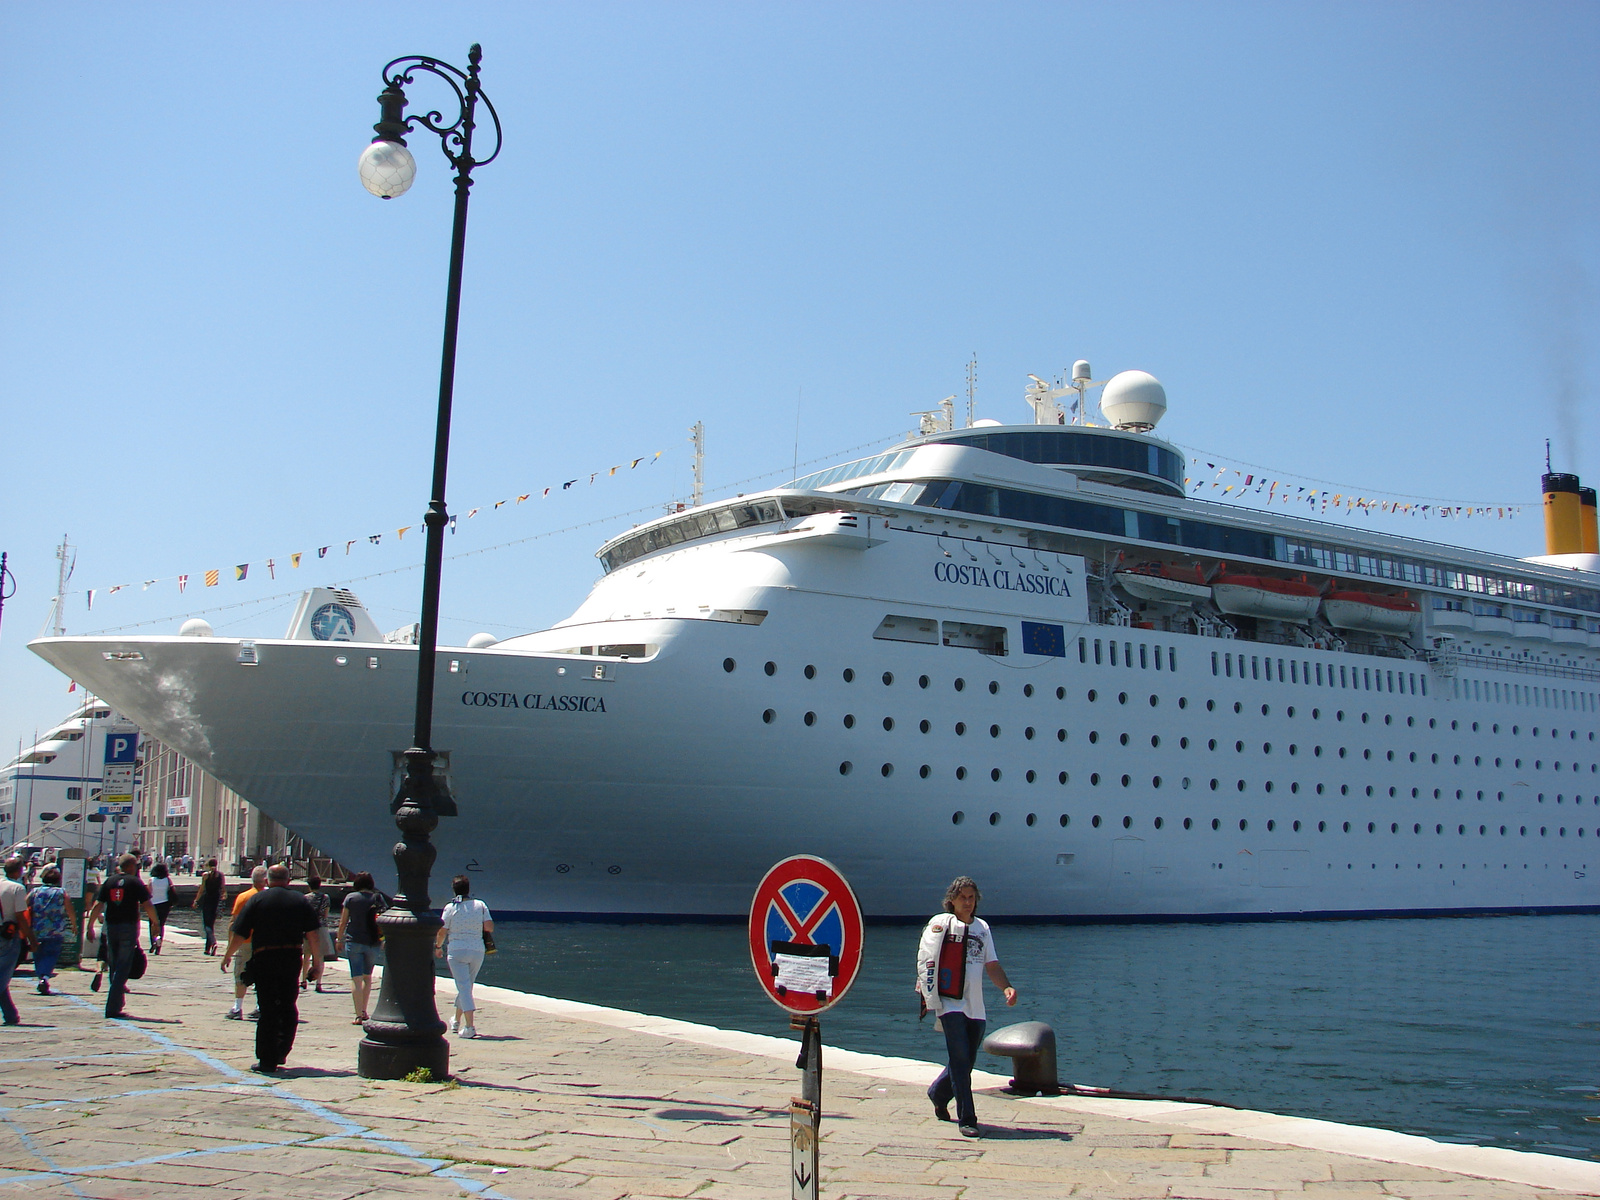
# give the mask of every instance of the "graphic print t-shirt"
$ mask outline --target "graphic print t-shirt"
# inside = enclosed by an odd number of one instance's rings
[[[150,893],[144,882],[134,875],[117,874],[110,876],[101,886],[95,899],[104,906],[106,924],[132,924],[137,922],[141,905],[150,900]]]
[[[989,926],[980,918],[975,918],[965,929],[965,976],[962,998],[939,997],[938,1015],[959,1012],[974,1020],[986,1020],[983,990],[986,963],[998,961]],[[951,932],[959,933],[963,926],[952,917],[935,918],[942,923],[948,921]]]

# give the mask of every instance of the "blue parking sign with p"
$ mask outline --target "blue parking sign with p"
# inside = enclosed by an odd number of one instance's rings
[[[106,734],[104,761],[106,765],[133,765],[136,761],[137,740],[138,736],[136,731],[118,733],[116,732]]]

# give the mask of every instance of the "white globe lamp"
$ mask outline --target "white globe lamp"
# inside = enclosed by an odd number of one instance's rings
[[[358,161],[358,169],[362,185],[372,194],[383,199],[395,198],[405,193],[415,180],[416,166],[414,158],[405,145],[395,141],[379,140],[371,143],[362,152]]]

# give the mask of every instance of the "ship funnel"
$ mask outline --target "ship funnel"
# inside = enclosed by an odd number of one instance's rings
[[[1580,495],[1580,481],[1574,474],[1547,472],[1542,477],[1542,486],[1547,555],[1583,553],[1582,506]]]
[[[1580,503],[1581,552],[1588,554],[1600,554],[1600,524],[1597,524],[1597,504],[1596,489],[1584,487],[1579,490]]]

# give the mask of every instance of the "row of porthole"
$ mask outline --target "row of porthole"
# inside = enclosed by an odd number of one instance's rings
[[[856,673],[852,667],[842,670],[842,678],[846,683],[855,681]],[[764,665],[764,673],[771,677],[777,673],[777,664],[769,660]],[[884,671],[881,677],[884,686],[891,686],[896,678],[892,672]],[[731,674],[736,668],[736,659],[724,658],[723,669]],[[953,681],[954,691],[965,691],[966,678],[956,677]],[[918,686],[924,690],[931,686],[930,676],[918,675]],[[815,678],[817,672],[814,665],[808,664],[803,670],[807,679]],[[1098,689],[1089,689],[1085,695],[1090,703],[1098,702]],[[1001,688],[997,680],[988,682],[989,694],[998,694]],[[1036,688],[1030,683],[1022,687],[1023,696],[1032,697]],[[1149,707],[1159,707],[1159,695],[1151,694],[1148,698]],[[1118,704],[1127,704],[1130,698],[1127,692],[1118,692]],[[1057,700],[1065,699],[1066,689],[1058,686],[1055,690]],[[1232,712],[1240,715],[1243,711],[1243,702],[1235,701]],[[1263,703],[1260,707],[1261,716],[1271,715],[1271,706]],[[1215,711],[1217,702],[1209,698],[1206,702],[1207,711]],[[1286,716],[1293,718],[1297,713],[1294,705],[1285,708]],[[1186,709],[1189,701],[1186,696],[1178,699],[1179,709]],[[1313,720],[1321,719],[1321,708],[1312,708],[1311,713]],[[1438,727],[1438,718],[1429,718],[1427,725],[1430,730]],[[1345,720],[1345,710],[1336,710],[1335,719],[1341,722]],[[1371,714],[1364,712],[1360,714],[1361,724],[1369,723]],[[1450,731],[1459,731],[1459,720],[1450,720]],[[1480,722],[1472,721],[1469,729],[1475,733],[1480,731]],[[1384,714],[1384,725],[1391,725],[1394,719],[1393,714]],[[1416,720],[1415,716],[1407,716],[1406,725],[1413,728]],[[1520,736],[1520,726],[1514,724],[1511,729],[1512,736]],[[1535,737],[1541,736],[1541,727],[1533,727],[1530,732]],[[1548,731],[1551,738],[1558,738],[1561,732],[1553,728]],[[1500,731],[1500,723],[1493,723],[1490,730],[1497,735]],[[1568,732],[1569,740],[1577,740],[1578,730]],[[1594,732],[1589,732],[1586,738],[1590,742],[1597,740]]]
[[[880,775],[885,778],[893,776],[896,770],[893,763],[882,763],[879,769]],[[854,763],[847,760],[839,764],[839,774],[846,777],[854,772]],[[1041,774],[1032,768],[1023,772],[1023,777],[1027,783],[1037,782]],[[964,766],[957,766],[954,771],[954,777],[959,781],[967,779],[970,771]],[[932,775],[933,769],[929,764],[922,764],[918,769],[919,778],[926,779]],[[1000,768],[992,768],[988,774],[992,782],[1000,782],[1004,775]],[[1065,785],[1069,780],[1069,773],[1061,770],[1057,775],[1058,784]]]
[[[809,727],[815,725],[818,718],[814,710],[803,713],[802,722]],[[847,713],[842,718],[843,728],[852,729],[857,725],[856,715]],[[773,724],[776,719],[776,711],[769,708],[762,712],[761,718],[765,724]],[[893,717],[884,717],[881,721],[882,729],[887,732],[893,731],[897,725]],[[924,734],[931,734],[934,728],[929,720],[923,719],[918,724],[919,731]],[[956,722],[952,729],[957,736],[964,736],[968,730],[966,722]],[[1000,738],[1003,729],[997,724],[991,724],[988,729],[990,738]],[[1038,732],[1034,726],[1024,727],[1023,735],[1026,740],[1034,740]],[[1064,728],[1057,728],[1055,736],[1058,741],[1066,742],[1068,735]]]
[[[963,824],[966,815],[964,810],[955,810],[952,814],[952,824]],[[989,825],[999,825],[1003,815],[996,811],[988,814]],[[1182,821],[1182,828],[1189,831],[1195,827],[1194,818],[1184,817]],[[1154,830],[1165,829],[1165,818],[1155,817],[1152,823]],[[1249,819],[1239,819],[1238,826],[1239,832],[1248,832],[1250,825]],[[1061,813],[1058,824],[1064,828],[1070,826],[1070,815]],[[1102,828],[1103,818],[1097,814],[1091,817],[1091,827]],[[1210,830],[1219,831],[1222,825],[1220,817],[1210,820]],[[1123,816],[1121,824],[1123,829],[1132,829],[1132,816]],[[1317,821],[1317,833],[1327,833],[1328,821]],[[1266,823],[1267,832],[1276,832],[1277,821],[1270,818]],[[1036,813],[1027,813],[1025,823],[1029,826],[1036,824]],[[1291,824],[1294,832],[1302,832],[1303,822],[1295,819]],[[1341,823],[1341,832],[1352,833],[1352,824],[1347,821]],[[1376,822],[1367,822],[1368,834],[1376,833],[1378,827]],[[1577,837],[1586,837],[1589,831],[1582,827],[1575,827]],[[1458,824],[1458,836],[1467,836],[1469,827]],[[1478,825],[1479,836],[1487,836],[1490,826]],[[1518,836],[1528,836],[1529,826],[1518,826]],[[1414,823],[1412,834],[1422,834],[1423,826],[1419,823]],[[1399,823],[1390,823],[1390,834],[1397,834],[1400,829]],[[1443,835],[1445,827],[1441,824],[1435,824],[1435,835]],[[1558,827],[1556,836],[1567,837],[1567,827]],[[1500,836],[1507,836],[1510,826],[1498,826]],[[1548,836],[1549,827],[1538,828],[1538,836]],[[1596,828],[1593,835],[1600,838],[1600,828]]]
[[[847,776],[853,773],[855,763],[847,760],[839,763],[839,774]],[[954,776],[958,781],[965,781],[971,774],[965,765],[955,767]],[[880,765],[879,772],[883,778],[893,777],[895,766],[887,762]],[[1002,768],[990,768],[989,777],[992,782],[1000,782],[1004,776]],[[1040,772],[1030,769],[1024,772],[1024,780],[1031,784],[1039,780]],[[918,769],[919,778],[931,778],[933,767],[923,763]],[[1091,772],[1088,779],[1091,786],[1100,786],[1102,779],[1100,772]],[[1133,776],[1124,773],[1119,779],[1123,788],[1133,787]],[[1066,770],[1057,773],[1057,782],[1065,786],[1071,778]],[[1160,789],[1164,782],[1163,776],[1151,776],[1150,787]],[[1217,791],[1221,785],[1220,779],[1211,778],[1208,790]],[[1247,790],[1249,782],[1237,779],[1236,788],[1240,793]],[[1326,785],[1318,782],[1315,786],[1315,795],[1325,795]],[[1339,793],[1342,797],[1350,795],[1350,784],[1341,784]],[[1275,791],[1275,781],[1266,781],[1264,791],[1269,794]],[[1373,785],[1365,785],[1364,795],[1368,797],[1376,796]],[[1433,800],[1446,799],[1441,788],[1433,790]],[[1299,794],[1301,784],[1294,782],[1289,785],[1291,794]],[[1455,800],[1464,800],[1466,796],[1463,789],[1455,789]],[[1191,779],[1183,776],[1180,786],[1186,790],[1191,786]],[[1398,789],[1392,786],[1387,790],[1389,798],[1398,798]],[[1420,788],[1411,788],[1411,799],[1421,799]],[[1574,795],[1573,802],[1580,805],[1585,801],[1581,795]],[[1505,792],[1496,792],[1496,801],[1504,802]],[[1476,793],[1476,800],[1485,800],[1485,793],[1481,790]],[[1565,803],[1565,794],[1557,794],[1557,804]],[[1538,802],[1545,803],[1545,794],[1539,793]],[[1600,796],[1591,797],[1592,802],[1600,805]]]
[[[842,719],[844,728],[853,729],[857,723],[856,715],[846,713]],[[762,712],[763,723],[772,724],[776,719],[776,710],[768,708]],[[880,722],[886,733],[897,727],[893,717],[884,717]],[[816,723],[817,713],[808,710],[803,717],[803,723],[810,727]],[[924,735],[932,732],[932,722],[923,718],[917,726]],[[964,736],[968,728],[966,722],[956,722],[953,728],[957,736]],[[1091,744],[1099,744],[1100,731],[1090,730],[1087,741]],[[1001,737],[1001,726],[992,723],[988,729],[992,738]],[[1024,728],[1024,738],[1032,741],[1036,735],[1035,727]],[[1160,748],[1161,735],[1151,735],[1150,742],[1151,748]],[[1130,745],[1130,735],[1125,732],[1119,735],[1119,745]],[[1069,736],[1065,729],[1057,729],[1057,741],[1065,742]],[[1189,749],[1190,739],[1184,736],[1179,738],[1179,748]],[[1207,741],[1207,749],[1214,752],[1220,743],[1214,738]],[[1262,753],[1269,755],[1273,752],[1273,743],[1262,743]],[[1245,742],[1238,740],[1234,748],[1237,753],[1245,753]],[[1287,752],[1292,756],[1298,755],[1298,744],[1290,744]],[[1313,746],[1313,756],[1322,756],[1323,746]],[[1338,747],[1338,758],[1347,757],[1347,747]],[[1482,767],[1482,756],[1474,756],[1473,766]],[[1372,749],[1364,749],[1363,760],[1371,760]],[[1600,764],[1590,764],[1591,773],[1600,773]],[[1386,751],[1386,761],[1394,761],[1394,750]],[[1518,757],[1514,762],[1514,768],[1521,769],[1524,761]],[[1439,765],[1439,754],[1433,753],[1430,760],[1435,765]],[[1543,760],[1535,760],[1534,769],[1543,770]],[[1495,768],[1503,768],[1503,760],[1497,757],[1494,761]],[[1461,765],[1461,755],[1454,755],[1452,765]],[[1582,764],[1572,763],[1569,767],[1575,772],[1581,770]],[[1560,771],[1563,765],[1558,761],[1551,764],[1553,770]],[[1416,762],[1416,752],[1410,752],[1409,761]]]
[[[856,671],[852,668],[844,668],[840,675],[847,684],[856,680]],[[773,676],[778,672],[777,664],[769,659],[762,667],[766,675]],[[722,660],[725,672],[732,673],[737,667],[736,659],[729,657]],[[893,672],[886,671],[880,676],[884,686],[892,686],[895,679]],[[817,672],[815,665],[808,663],[803,672],[807,679],[815,679]],[[953,681],[954,690],[959,692],[966,689],[965,677],[956,677]],[[918,675],[918,686],[924,690],[931,686],[930,676]],[[991,680],[988,684],[989,694],[999,694],[1000,682]],[[1030,697],[1035,694],[1035,686],[1030,683],[1022,687],[1023,696]],[[1099,699],[1099,692],[1090,688],[1086,694],[1091,704]],[[1150,707],[1157,707],[1161,701],[1158,695],[1152,694],[1147,698]],[[1129,693],[1119,691],[1117,698],[1121,705],[1129,702]],[[1058,686],[1055,690],[1057,700],[1065,699],[1066,689]],[[1261,716],[1271,715],[1271,706],[1263,703],[1260,707]],[[1216,700],[1206,700],[1206,711],[1216,711]],[[1243,703],[1236,701],[1233,705],[1234,714],[1243,713]],[[1296,707],[1291,705],[1286,707],[1286,715],[1292,718],[1296,715]],[[1428,718],[1428,729],[1437,729],[1438,718]],[[1311,710],[1313,720],[1322,718],[1320,707]],[[1362,712],[1359,717],[1363,724],[1370,722],[1370,713]],[[1458,720],[1451,720],[1448,727],[1456,732],[1461,724]],[[1384,714],[1384,725],[1391,725],[1394,719],[1393,714]],[[1344,710],[1336,710],[1335,719],[1342,722],[1346,715]],[[1470,731],[1480,732],[1480,722],[1471,721]],[[1407,716],[1406,725],[1413,728],[1416,720],[1415,716]],[[1187,697],[1179,697],[1178,706],[1187,709]],[[1500,731],[1500,723],[1493,723],[1490,730],[1497,735]],[[1520,726],[1512,725],[1512,736],[1520,736]],[[1552,738],[1560,737],[1560,731],[1553,728],[1548,731]],[[1531,736],[1541,736],[1541,728],[1533,726]],[[1568,732],[1571,740],[1577,740],[1578,731],[1574,730]],[[1587,741],[1596,741],[1595,732],[1588,732]]]
[[[844,668],[840,674],[844,683],[853,683],[858,675],[854,668]],[[768,660],[763,665],[764,674],[770,677],[777,675],[778,667],[776,662]],[[723,670],[731,675],[737,668],[737,661],[730,656],[723,660]],[[881,674],[881,681],[884,686],[893,686],[896,677],[893,672],[886,671]],[[814,664],[807,664],[802,671],[806,679],[816,679],[817,669]],[[967,688],[967,682],[964,677],[956,677],[953,681],[954,691],[961,692]],[[928,675],[922,674],[917,677],[918,688],[929,689],[932,682]],[[997,695],[1000,690],[999,681],[992,680],[987,684],[990,695]],[[1032,683],[1023,685],[1022,694],[1027,697],[1032,697],[1036,690]],[[1064,687],[1058,687],[1055,694],[1058,700],[1065,699],[1066,691]]]

